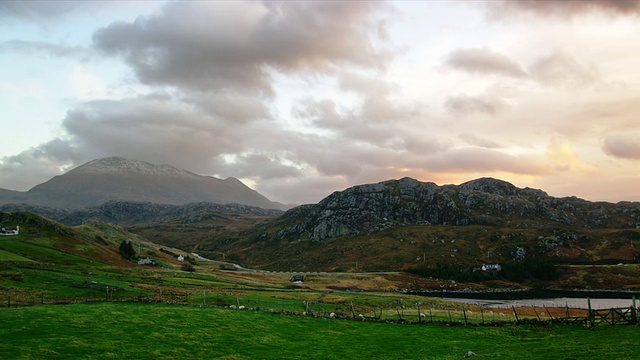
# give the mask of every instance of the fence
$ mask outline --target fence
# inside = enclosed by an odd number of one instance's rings
[[[416,308],[403,306],[398,302],[392,302],[384,308],[358,305],[353,303],[327,303],[322,301],[327,294],[327,291],[312,301],[300,301],[288,299],[242,296],[202,291],[168,291],[158,290],[155,294],[147,296],[126,296],[113,291],[106,291],[102,297],[46,297],[44,292],[17,293],[10,291],[0,292],[0,307],[20,307],[47,304],[66,304],[80,302],[111,301],[135,301],[221,307],[241,308],[291,314],[338,318],[351,318],[365,320],[410,323],[436,323],[456,325],[492,325],[530,323],[556,323],[585,325],[593,327],[599,324],[618,325],[624,324],[631,325],[638,325],[638,310],[634,296],[632,306],[606,309],[592,309],[590,299],[588,309],[575,308],[519,307],[493,309],[483,308],[468,308],[463,305],[449,308],[434,308],[420,302],[415,303]]]
[[[627,307],[604,309],[592,309],[590,299],[588,303],[589,309],[589,325],[594,326],[598,323],[607,323],[611,325],[622,324],[630,324],[634,325],[638,324],[638,310],[636,306],[636,299],[634,295],[632,307]]]

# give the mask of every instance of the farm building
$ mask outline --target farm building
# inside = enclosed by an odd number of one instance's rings
[[[497,264],[483,264],[481,269],[484,271],[501,271],[501,265]]]
[[[19,233],[19,226],[11,227],[0,226],[0,235],[18,235]]]

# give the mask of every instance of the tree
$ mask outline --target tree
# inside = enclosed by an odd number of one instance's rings
[[[119,251],[120,255],[126,259],[131,260],[135,260],[137,257],[137,255],[132,242],[127,239],[126,239],[120,244],[119,249]]]

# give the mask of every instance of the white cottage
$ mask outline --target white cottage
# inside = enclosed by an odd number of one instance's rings
[[[501,271],[501,265],[497,264],[483,264],[481,269],[484,271]]]
[[[0,229],[0,235],[18,235],[19,233],[19,226],[16,225],[15,227],[9,227],[1,226]]]

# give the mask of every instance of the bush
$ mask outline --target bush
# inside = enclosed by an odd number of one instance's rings
[[[181,270],[189,272],[195,272],[196,270],[194,266],[191,263],[185,262],[181,265]]]

